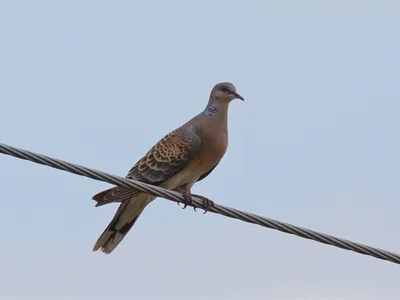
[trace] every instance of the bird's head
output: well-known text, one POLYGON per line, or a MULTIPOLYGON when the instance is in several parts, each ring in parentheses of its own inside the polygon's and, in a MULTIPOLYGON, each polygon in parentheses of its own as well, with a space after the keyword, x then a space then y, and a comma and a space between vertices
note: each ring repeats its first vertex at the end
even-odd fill
POLYGON ((213 102, 223 102, 228 103, 234 99, 240 99, 244 101, 243 97, 237 93, 236 88, 232 83, 227 82, 223 82, 215 85, 211 92, 210 96, 210 100, 213 102))

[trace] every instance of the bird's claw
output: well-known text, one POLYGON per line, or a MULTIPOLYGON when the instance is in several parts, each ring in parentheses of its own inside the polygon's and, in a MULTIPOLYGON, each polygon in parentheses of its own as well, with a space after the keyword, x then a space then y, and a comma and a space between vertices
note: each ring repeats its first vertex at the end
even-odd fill
MULTIPOLYGON (((189 193, 181 190, 182 191, 179 191, 182 195, 184 199, 184 205, 182 209, 184 209, 189 205, 191 205, 193 201, 192 196, 194 196, 202 200, 202 204, 204 211, 203 215, 204 214, 207 213, 210 208, 214 206, 214 202, 203 196, 189 193)), ((193 206, 195 212, 196 211, 197 211, 195 206, 193 206)), ((177 203, 180 207, 180 203, 178 202, 177 203)))
MULTIPOLYGON (((186 192, 182 192, 182 193, 184 200, 184 207, 181 209, 185 209, 188 205, 192 204, 193 200, 192 199, 192 195, 186 192)), ((179 206, 179 203, 178 204, 179 206)))
MULTIPOLYGON (((199 195, 192 194, 192 196, 194 196, 201 199, 203 203, 202 204, 204 211, 203 215, 204 214, 207 213, 207 212, 210 208, 214 206, 214 202, 209 199, 206 197, 199 195)), ((194 207, 195 212, 196 211, 196 207, 194 207)))

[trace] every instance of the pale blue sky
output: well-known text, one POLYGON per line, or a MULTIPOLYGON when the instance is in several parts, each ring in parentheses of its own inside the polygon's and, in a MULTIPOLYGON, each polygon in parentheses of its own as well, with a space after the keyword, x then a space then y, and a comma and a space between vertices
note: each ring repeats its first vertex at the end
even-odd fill
MULTIPOLYGON (((232 102, 229 113, 230 144, 226 156, 211 176, 195 186, 194 191, 223 204, 400 253, 399 183, 400 77, 400 1, 202 1, 195 4, 183 1, 0 1, 0 60, 1 142, 123 176, 130 168, 158 139, 202 110, 213 85, 220 81, 232 81, 247 102, 232 102)), ((93 244, 111 219, 117 205, 95 208, 91 196, 109 185, 35 164, 0 155, 0 235, 0 299, 172 299, 400 299, 399 266, 383 261, 212 214, 203 215, 161 199, 150 205, 126 238, 110 256, 92 252, 93 244)))

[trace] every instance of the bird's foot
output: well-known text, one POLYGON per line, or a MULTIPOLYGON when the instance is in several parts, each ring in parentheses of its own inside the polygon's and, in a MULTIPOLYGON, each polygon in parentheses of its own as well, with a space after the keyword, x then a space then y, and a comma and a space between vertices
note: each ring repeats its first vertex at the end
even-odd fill
MULTIPOLYGON (((181 193, 184 199, 184 205, 183 209, 184 209, 193 202, 191 194, 186 191, 185 189, 181 188, 177 188, 173 190, 180 193, 181 193)), ((180 204, 181 203, 177 202, 178 206, 180 206, 180 204)))
MULTIPOLYGON (((192 196, 194 196, 202 200, 202 205, 204 210, 204 214, 212 207, 214 206, 214 202, 210 200, 206 197, 202 196, 203 195, 192 194, 188 192, 183 188, 179 188, 174 189, 174 191, 181 193, 184 198, 184 205, 183 209, 184 209, 189 205, 191 205, 193 201, 192 196)), ((196 211, 196 207, 193 207, 195 211, 196 211)), ((181 203, 177 202, 178 205, 181 205, 179 204, 181 203)))
POLYGON ((183 195, 184 199, 184 207, 181 209, 185 209, 188 205, 192 204, 193 200, 192 199, 192 195, 189 193, 185 191, 182 191, 181 194, 183 195))
MULTIPOLYGON (((204 214, 210 209, 210 208, 214 206, 214 202, 209 199, 206 197, 200 195, 194 194, 191 195, 201 199, 203 203, 202 203, 204 211, 203 215, 204 214)), ((194 207, 195 212, 196 211, 196 207, 194 207)))

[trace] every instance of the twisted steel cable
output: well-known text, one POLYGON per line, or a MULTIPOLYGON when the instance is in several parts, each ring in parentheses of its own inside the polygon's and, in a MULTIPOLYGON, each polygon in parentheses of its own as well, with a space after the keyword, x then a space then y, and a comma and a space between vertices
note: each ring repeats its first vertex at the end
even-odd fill
MULTIPOLYGON (((387 251, 336 237, 268 218, 245 212, 225 206, 216 204, 208 211, 229 217, 287 233, 344 249, 395 263, 400 265, 400 254, 393 253, 387 251)), ((49 157, 0 143, 0 153, 26 160, 83 176, 121 186, 131 187, 175 202, 184 203, 184 199, 182 194, 155 186, 109 174, 103 172, 49 157)), ((193 196, 193 203, 188 205, 198 208, 202 208, 202 200, 193 196)))

